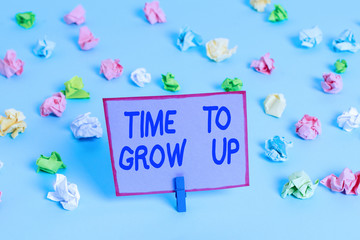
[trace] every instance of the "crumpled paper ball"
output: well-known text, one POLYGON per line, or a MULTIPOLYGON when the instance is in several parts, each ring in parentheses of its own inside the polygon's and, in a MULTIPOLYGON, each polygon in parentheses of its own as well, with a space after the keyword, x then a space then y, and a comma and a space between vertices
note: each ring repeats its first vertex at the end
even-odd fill
POLYGON ((216 62, 220 62, 230 57, 235 53, 236 53, 237 47, 236 45, 233 49, 228 49, 229 40, 225 38, 216 38, 206 43, 206 47, 207 55, 210 59, 216 62))
POLYGON ((286 100, 283 94, 280 94, 277 93, 273 94, 269 94, 264 101, 264 109, 266 114, 280 118, 282 115, 285 109, 286 105, 286 100))
POLYGON ((316 138, 317 136, 321 134, 321 124, 319 119, 315 117, 305 114, 302 119, 297 122, 295 126, 296 126, 296 133, 302 138, 307 140, 311 140, 316 138))
POLYGON ((132 72, 130 77, 133 82, 140 87, 144 87, 145 82, 146 83, 150 83, 151 81, 151 74, 146 72, 146 69, 144 68, 139 68, 132 72))
POLYGON ((267 5, 271 3, 271 0, 250 0, 250 4, 256 11, 260 12, 264 12, 266 5, 267 5))
POLYGON ((113 60, 111 59, 106 59, 101 62, 100 73, 100 74, 104 74, 107 80, 111 80, 111 79, 120 77, 123 71, 123 66, 119 64, 120 60, 118 59, 113 60))
POLYGON ((4 75, 5 77, 9 78, 15 74, 17 75, 21 75, 23 71, 24 62, 21 60, 20 59, 16 59, 16 52, 13 50, 8 50, 5 55, 4 59, 0 59, 0 74, 4 75))
POLYGON ((323 33, 322 32, 318 26, 316 26, 310 29, 306 29, 302 30, 299 34, 299 38, 301 42, 301 46, 309 48, 311 48, 317 45, 322 42, 323 37, 323 33))
POLYGON ((72 122, 70 127, 73 133, 75 138, 90 138, 94 137, 98 138, 102 137, 103 131, 101 125, 97 117, 90 117, 90 112, 84 114, 80 115, 72 122))
POLYGON ((352 107, 350 107, 348 111, 344 111, 339 117, 338 115, 337 122, 339 127, 348 132, 350 132, 355 128, 359 128, 360 124, 360 115, 356 108, 352 107))
POLYGON ((241 79, 237 78, 232 79, 228 78, 226 78, 223 82, 221 86, 226 92, 235 91, 240 91, 242 89, 243 85, 243 83, 241 79))
POLYGON ((54 95, 46 99, 40 107, 40 115, 44 117, 49 116, 51 113, 58 117, 61 117, 66 108, 66 99, 64 94, 60 92, 54 94, 52 94, 54 95))
POLYGON ((335 72, 338 73, 344 73, 346 70, 348 66, 346 60, 342 59, 338 59, 335 63, 334 65, 335 67, 335 72))
POLYGON ((271 13, 269 17, 269 21, 274 22, 280 22, 288 19, 287 11, 280 5, 276 5, 275 3, 275 8, 271 13))
POLYGON ((292 195, 297 198, 302 199, 306 199, 312 197, 319 183, 319 180, 316 180, 313 184, 309 176, 303 171, 297 171, 299 172, 295 172, 289 176, 289 182, 285 184, 281 193, 281 197, 284 198, 288 195, 292 195))
POLYGON ((25 12, 16 14, 16 20, 18 25, 24 27, 25 29, 29 29, 30 28, 34 25, 35 19, 35 15, 34 13, 30 11, 31 12, 25 12))
POLYGON ((271 139, 268 139, 265 143, 265 155, 270 159, 274 161, 286 161, 288 156, 287 153, 287 148, 293 146, 293 143, 290 141, 286 141, 284 137, 275 136, 271 139))
POLYGON ((66 176, 65 176, 61 174, 56 174, 56 181, 54 185, 54 192, 49 192, 47 196, 47 198, 53 201, 60 202, 63 208, 70 211, 76 209, 78 206, 80 195, 77 185, 73 183, 68 182, 66 176))
POLYGON ((180 86, 178 82, 175 80, 175 76, 171 73, 168 72, 166 75, 162 75, 162 81, 164 84, 164 89, 168 91, 175 92, 180 90, 180 86))
POLYGON ((69 13, 64 16, 64 20, 67 24, 71 24, 75 23, 75 24, 79 25, 85 22, 85 10, 82 5, 79 5, 76 7, 69 13))
POLYGON ((46 35, 43 39, 39 39, 37 43, 37 44, 33 50, 34 54, 38 56, 48 58, 51 56, 54 49, 56 45, 56 43, 47 39, 46 35))
POLYGON ((343 82, 341 76, 333 73, 329 73, 327 74, 323 74, 323 77, 324 81, 320 83, 322 87, 324 92, 333 94, 337 93, 341 91, 343 87, 343 82))
POLYGON ((155 1, 151 2, 145 3, 144 12, 146 17, 150 24, 161 23, 167 22, 166 21, 166 17, 164 11, 160 8, 159 3, 158 1, 155 1))
POLYGON ((81 49, 84 50, 89 50, 93 48, 98 44, 99 40, 99 38, 95 38, 91 31, 90 30, 87 26, 84 26, 80 28, 78 43, 81 49))
POLYGON ((182 51, 186 51, 188 48, 193 47, 200 46, 202 43, 202 37, 198 34, 194 32, 188 27, 185 27, 180 29, 180 32, 177 40, 177 44, 180 50, 182 51))
POLYGON ((345 168, 338 178, 334 173, 330 175, 321 180, 321 184, 329 188, 333 191, 337 192, 341 192, 347 195, 350 194, 359 195, 360 191, 359 185, 360 183, 360 172, 353 173, 349 168, 345 168))
POLYGON ((260 58, 260 60, 255 60, 252 62, 250 67, 254 68, 257 72, 263 73, 268 75, 272 74, 271 73, 275 68, 274 63, 274 59, 270 58, 270 53, 266 53, 265 55, 260 58))
POLYGON ((338 39, 333 40, 333 42, 332 44, 335 51, 348 51, 353 53, 357 52, 360 48, 360 44, 356 41, 353 32, 349 29, 345 29, 340 35, 338 39))
POLYGON ((23 133, 26 129, 27 125, 24 120, 26 119, 25 115, 21 112, 14 109, 6 109, 5 112, 6 117, 0 116, 0 136, 5 136, 6 134, 11 133, 11 137, 13 138, 17 137, 19 133, 23 133))

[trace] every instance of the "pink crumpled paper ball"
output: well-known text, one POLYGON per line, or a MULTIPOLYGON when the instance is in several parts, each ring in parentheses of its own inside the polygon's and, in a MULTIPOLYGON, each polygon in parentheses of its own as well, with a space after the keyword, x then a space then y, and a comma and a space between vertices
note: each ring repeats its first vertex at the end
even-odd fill
POLYGON ((270 58, 270 53, 266 53, 265 55, 260 58, 260 60, 255 60, 252 62, 250 67, 254 68, 257 72, 263 73, 269 75, 271 74, 272 70, 274 70, 275 69, 274 64, 274 59, 270 58))
POLYGON ((111 79, 120 77, 123 71, 123 66, 119 64, 120 59, 111 60, 113 59, 106 59, 101 62, 100 73, 100 74, 104 74, 107 80, 111 80, 111 79))
POLYGON ((359 187, 360 181, 360 172, 358 172, 354 174, 350 169, 346 168, 345 168, 338 178, 333 174, 330 175, 321 180, 321 183, 332 190, 333 191, 338 192, 342 192, 346 194, 353 194, 358 195, 360 191, 359 187))
POLYGON ((296 132, 301 138, 309 140, 315 139, 317 135, 321 134, 321 124, 319 119, 315 117, 305 114, 301 120, 296 123, 296 132))
POLYGON ((48 116, 52 113, 58 117, 61 117, 63 112, 65 111, 66 105, 66 99, 64 94, 60 92, 54 94, 52 94, 54 95, 46 99, 40 107, 40 113, 42 117, 48 116))
POLYGON ((88 27, 84 26, 80 28, 78 43, 79 44, 81 49, 84 50, 88 50, 93 48, 98 44, 99 40, 98 38, 95 38, 91 32, 88 27))
POLYGON ((161 8, 159 6, 159 2, 157 1, 152 1, 154 2, 145 3, 144 12, 147 19, 150 23, 151 24, 159 23, 163 23, 166 22, 166 18, 165 14, 161 8))
POLYGON ((82 5, 79 5, 76 7, 69 13, 64 16, 64 21, 68 24, 70 24, 75 23, 75 24, 79 25, 85 22, 85 10, 82 5))
POLYGON ((0 59, 0 73, 8 78, 9 78, 15 74, 17 75, 21 75, 23 71, 24 62, 21 60, 20 59, 16 59, 16 52, 13 50, 8 50, 5 55, 4 59, 0 59))
POLYGON ((323 87, 324 92, 333 94, 337 93, 341 91, 343 87, 343 82, 341 76, 333 73, 329 73, 327 74, 323 74, 324 81, 322 82, 321 83, 322 89, 323 87))

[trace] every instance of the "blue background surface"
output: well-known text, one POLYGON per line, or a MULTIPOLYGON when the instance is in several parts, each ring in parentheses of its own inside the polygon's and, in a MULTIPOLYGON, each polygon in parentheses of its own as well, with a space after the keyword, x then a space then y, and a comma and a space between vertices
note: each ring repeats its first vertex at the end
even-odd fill
POLYGON ((77 44, 79 26, 65 24, 61 18, 76 6, 77 2, 65 0, 48 3, 41 1, 3 1, 0 10, 0 56, 4 56, 7 49, 14 49, 25 63, 23 75, 7 79, 0 76, 0 110, 2 115, 7 108, 14 108, 24 112, 28 126, 25 133, 14 140, 8 136, 0 138, 0 158, 5 164, 0 171, 0 190, 3 194, 0 210, 0 239, 7 239, 107 239, 273 239, 284 238, 331 239, 358 236, 359 198, 332 192, 320 185, 311 199, 299 200, 292 197, 281 199, 280 192, 289 175, 295 171, 304 170, 315 180, 333 173, 337 175, 347 166, 355 172, 360 170, 359 150, 360 131, 344 132, 336 126, 336 117, 351 106, 359 108, 360 96, 359 92, 360 60, 358 54, 332 52, 331 41, 345 29, 350 28, 360 37, 359 1, 353 0, 331 1, 292 1, 278 0, 289 13, 289 20, 282 23, 271 23, 266 21, 274 4, 266 8, 266 13, 256 13, 245 0, 211 1, 178 1, 162 0, 160 4, 167 16, 167 23, 151 25, 147 22, 142 11, 145 1, 82 1, 87 12, 85 24, 101 41, 92 51, 81 51, 77 44), (102 97, 144 96, 173 94, 162 89, 161 75, 169 71, 175 75, 182 88, 178 94, 212 92, 222 91, 221 84, 226 77, 240 77, 247 92, 250 172, 250 187, 215 191, 187 193, 187 213, 176 213, 174 194, 115 197, 107 136, 93 141, 77 141, 72 135, 69 125, 77 115, 90 111, 97 116, 105 130, 102 97), (63 210, 59 204, 46 199, 47 192, 52 191, 55 175, 36 173, 35 161, 41 154, 48 155, 53 151, 59 151, 68 169, 59 171, 67 176, 69 181, 77 184, 81 195, 79 208, 71 212, 63 210), (232 58, 220 63, 211 62, 206 56, 205 47, 180 53, 175 44, 179 29, 187 24, 207 41, 217 37, 230 38, 230 48, 238 44, 238 51, 232 58), (40 116, 39 107, 46 98, 64 88, 63 83, 75 75, 81 76, 92 98, 88 100, 69 100, 62 118, 40 116), (322 74, 333 70, 333 64, 339 57, 348 60, 349 70, 343 75, 344 89, 337 95, 324 94, 320 86, 322 74), (272 163, 264 157, 264 140, 279 134, 295 143, 289 151, 289 160, 284 163, 272 163), (322 122, 323 134, 313 141, 305 141, 296 136, 294 124, 305 114, 317 116, 322 122), (288 106, 280 119, 265 115, 261 104, 269 93, 284 93, 288 106), (323 42, 312 50, 299 47, 298 31, 318 24, 324 34, 323 42), (99 74, 100 62, 108 58, 119 58, 125 70, 120 78, 109 81, 99 74), (249 68, 251 61, 270 51, 276 67, 271 76, 262 75, 249 68), (45 35, 58 44, 50 60, 33 56, 32 49, 37 40, 45 35), (144 88, 136 87, 129 79, 130 72, 139 67, 145 67, 152 75, 152 82, 144 88), (36 23, 32 29, 26 30, 15 24, 15 13, 32 10, 36 15, 36 23))

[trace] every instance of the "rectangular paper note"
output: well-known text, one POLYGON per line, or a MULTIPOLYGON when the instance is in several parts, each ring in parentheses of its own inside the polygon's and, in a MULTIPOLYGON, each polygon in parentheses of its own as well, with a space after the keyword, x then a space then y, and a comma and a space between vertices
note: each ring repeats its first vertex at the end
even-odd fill
POLYGON ((186 191, 192 191, 211 190, 245 186, 249 186, 246 103, 246 94, 243 90, 238 92, 216 93, 146 97, 112 98, 103 99, 116 192, 117 196, 174 192, 174 177, 184 176, 186 191))

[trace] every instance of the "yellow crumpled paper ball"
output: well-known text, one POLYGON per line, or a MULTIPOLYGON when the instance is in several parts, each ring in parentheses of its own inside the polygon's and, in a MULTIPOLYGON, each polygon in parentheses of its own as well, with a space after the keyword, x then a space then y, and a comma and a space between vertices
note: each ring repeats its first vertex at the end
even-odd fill
POLYGON ((0 116, 0 136, 4 136, 9 133, 11 133, 11 137, 15 139, 19 132, 20 133, 24 132, 27 126, 27 125, 24 121, 26 117, 25 117, 23 113, 14 109, 7 109, 9 110, 5 110, 5 113, 6 117, 0 116))
POLYGON ((271 3, 271 0, 250 0, 250 3, 255 10, 259 12, 264 12, 266 5, 271 3))
POLYGON ((264 106, 265 112, 266 114, 274 116, 280 118, 284 111, 286 106, 286 100, 283 94, 280 94, 277 93, 273 94, 269 94, 266 98, 264 102, 264 106))
POLYGON ((206 43, 206 48, 207 56, 211 59, 216 62, 220 62, 232 56, 232 54, 236 53, 237 47, 236 45, 233 49, 228 49, 229 40, 225 38, 216 38, 206 43))

